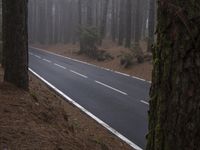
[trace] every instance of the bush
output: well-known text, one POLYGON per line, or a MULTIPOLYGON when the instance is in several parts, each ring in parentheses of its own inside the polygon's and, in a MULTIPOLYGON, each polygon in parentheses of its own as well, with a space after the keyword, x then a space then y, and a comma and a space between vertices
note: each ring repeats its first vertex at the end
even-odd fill
POLYGON ((100 39, 100 35, 97 28, 95 27, 85 27, 80 29, 80 54, 84 53, 85 54, 90 57, 99 60, 97 61, 102 61, 106 60, 113 59, 113 58, 110 54, 103 50, 98 50, 98 48, 97 46, 100 39))
POLYGON ((121 53, 118 57, 120 57, 120 64, 125 68, 127 68, 133 65, 134 61, 133 63, 134 56, 130 53, 126 53, 122 52, 121 53))
POLYGON ((85 27, 80 29, 80 53, 82 53, 86 54, 91 57, 96 57, 97 45, 99 38, 99 34, 97 28, 93 27, 85 27))
POLYGON ((137 60, 138 63, 143 63, 144 61, 144 55, 141 48, 140 49, 139 43, 136 43, 132 45, 131 51, 133 52, 134 56, 137 60))
POLYGON ((143 63, 144 61, 144 55, 140 47, 139 48, 139 44, 135 44, 131 46, 130 52, 126 53, 124 52, 120 52, 122 53, 118 56, 120 59, 120 64, 125 68, 127 68, 131 66, 135 63, 143 63))

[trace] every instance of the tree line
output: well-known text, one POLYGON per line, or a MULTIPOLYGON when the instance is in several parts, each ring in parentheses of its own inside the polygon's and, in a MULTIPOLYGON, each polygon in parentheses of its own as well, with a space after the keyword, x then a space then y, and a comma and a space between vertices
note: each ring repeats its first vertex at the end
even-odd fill
POLYGON ((131 43, 137 43, 143 39, 149 39, 150 45, 154 42, 155 14, 155 0, 40 0, 29 0, 29 41, 32 43, 50 44, 63 43, 74 43, 79 42, 79 29, 82 27, 90 27, 92 26, 97 28, 99 32, 101 40, 108 38, 116 41, 119 45, 123 45, 127 47, 131 47, 131 43))

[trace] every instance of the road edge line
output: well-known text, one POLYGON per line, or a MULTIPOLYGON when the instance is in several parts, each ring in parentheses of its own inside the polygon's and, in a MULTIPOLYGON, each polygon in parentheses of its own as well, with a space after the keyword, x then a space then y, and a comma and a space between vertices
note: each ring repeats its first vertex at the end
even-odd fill
POLYGON ((104 122, 98 118, 90 112, 76 102, 68 96, 54 86, 50 83, 35 72, 30 68, 29 67, 29 71, 43 82, 49 87, 55 91, 57 93, 67 100, 69 102, 78 108, 82 111, 87 115, 93 119, 98 123, 101 125, 113 134, 119 138, 130 146, 136 150, 142 150, 142 148, 141 148, 134 143, 132 142, 127 138, 114 129, 104 122))
POLYGON ((42 51, 43 51, 50 54, 64 58, 75 61, 81 63, 91 66, 101 69, 112 72, 118 74, 128 77, 131 77, 138 80, 143 81, 144 81, 151 84, 152 82, 135 76, 132 76, 128 74, 121 72, 117 71, 107 68, 95 65, 84 61, 79 60, 65 56, 62 56, 62 55, 47 51, 48 50, 43 49, 30 46, 30 48, 36 49, 42 51))

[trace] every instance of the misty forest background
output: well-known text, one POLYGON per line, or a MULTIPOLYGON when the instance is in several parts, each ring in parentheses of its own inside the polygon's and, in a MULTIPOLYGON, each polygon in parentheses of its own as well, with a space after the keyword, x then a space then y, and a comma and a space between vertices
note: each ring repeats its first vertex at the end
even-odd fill
POLYGON ((150 52, 150 47, 154 41, 155 15, 155 0, 29 0, 29 43, 50 44, 55 44, 62 43, 62 44, 73 43, 74 44, 80 42, 81 32, 87 31, 91 32, 89 28, 93 28, 92 32, 97 32, 92 35, 98 35, 98 44, 102 45, 104 40, 111 40, 115 42, 119 45, 123 45, 126 47, 131 47, 132 45, 136 45, 142 40, 149 43, 148 49, 150 52))
MULTIPOLYGON (((155 30, 155 22, 156 14, 155 9, 156 5, 155 0, 28 0, 28 16, 29 44, 43 44, 48 45, 63 44, 67 44, 71 43, 80 45, 80 49, 87 49, 87 54, 88 53, 91 54, 91 50, 88 49, 96 50, 98 46, 101 46, 106 41, 112 41, 121 46, 129 48, 139 48, 139 42, 143 40, 143 43, 147 44, 147 51, 151 52, 151 46, 154 42, 155 36, 154 34, 155 30), (95 41, 92 44, 91 41, 95 41)), ((96 56, 95 54, 91 56, 96 56)))

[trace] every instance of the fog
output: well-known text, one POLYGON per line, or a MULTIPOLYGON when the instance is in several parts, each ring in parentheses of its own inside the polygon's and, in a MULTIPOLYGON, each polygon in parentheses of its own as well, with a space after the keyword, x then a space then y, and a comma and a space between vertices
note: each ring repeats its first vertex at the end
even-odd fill
POLYGON ((155 22, 155 13, 155 7, 150 6, 150 0, 29 0, 29 12, 28 16, 29 34, 29 42, 32 43, 48 44, 67 43, 74 43, 79 42, 79 32, 80 28, 87 27, 96 27, 100 34, 101 39, 111 39, 115 41, 121 45, 130 45, 130 43, 138 42, 140 40, 144 40, 150 38, 150 32, 154 32, 155 22))

